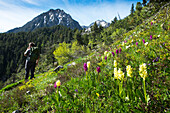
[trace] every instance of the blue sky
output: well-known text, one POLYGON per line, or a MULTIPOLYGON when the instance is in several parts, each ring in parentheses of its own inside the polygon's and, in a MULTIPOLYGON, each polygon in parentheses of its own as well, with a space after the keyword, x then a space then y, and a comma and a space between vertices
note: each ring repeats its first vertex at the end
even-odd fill
POLYGON ((27 22, 32 20, 32 19, 40 14, 49 10, 50 9, 58 9, 58 8, 63 10, 67 13, 71 15, 74 20, 78 21, 80 25, 85 25, 87 26, 93 22, 97 20, 102 20, 102 19, 108 22, 111 22, 115 16, 117 16, 119 12, 120 17, 123 18, 130 14, 130 11, 132 3, 136 4, 138 1, 142 2, 142 0, 0 0, 0 32, 5 32, 16 27, 20 27, 27 23, 27 22))

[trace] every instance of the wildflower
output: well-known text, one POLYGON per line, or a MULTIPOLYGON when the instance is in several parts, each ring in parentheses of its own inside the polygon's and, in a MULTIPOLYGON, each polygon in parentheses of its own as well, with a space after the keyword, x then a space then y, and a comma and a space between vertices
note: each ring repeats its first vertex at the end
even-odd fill
POLYGON ((143 79, 143 87, 145 99, 146 103, 147 101, 146 92, 145 83, 145 79, 147 76, 147 68, 145 63, 141 63, 143 64, 139 65, 139 74, 143 79))
POLYGON ((121 48, 119 48, 119 53, 121 53, 121 48))
POLYGON ((127 43, 126 39, 124 42, 125 43, 127 43))
POLYGON ((127 49, 131 46, 129 45, 125 47, 127 48, 125 49, 127 49))
POLYGON ((84 63, 84 70, 87 71, 87 65, 88 64, 84 63))
POLYGON ((75 89, 76 92, 79 92, 77 91, 79 90, 75 89))
POLYGON ((165 45, 165 42, 162 44, 165 45))
POLYGON ((147 76, 147 69, 145 68, 147 68, 145 63, 144 63, 140 65, 139 68, 139 74, 144 80, 147 76))
POLYGON ((89 70, 90 66, 90 61, 88 61, 87 63, 87 67, 89 70))
POLYGON ((157 36, 160 37, 160 35, 157 36))
POLYGON ((117 79, 118 79, 118 73, 117 68, 114 68, 114 78, 117 79))
POLYGON ((122 42, 122 46, 126 45, 124 44, 126 43, 122 42))
POLYGON ((148 42, 146 42, 145 45, 148 45, 148 42))
POLYGON ((97 67, 97 71, 98 73, 101 72, 100 67, 97 67))
POLYGON ((76 65, 76 63, 74 62, 72 62, 72 65, 76 65))
POLYGON ((115 56, 114 52, 112 52, 112 55, 115 56))
POLYGON ((118 49, 116 49, 116 54, 118 54, 118 49))
POLYGON ((109 51, 105 51, 104 54, 106 56, 108 52, 109 51))
POLYGON ((159 59, 159 58, 158 56, 156 59, 156 63, 159 59))
POLYGON ((124 78, 124 74, 122 70, 121 72, 121 68, 119 68, 118 73, 118 78, 121 80, 125 79, 124 78))
POLYGON ((104 58, 104 56, 102 56, 102 61, 104 58))
POLYGON ((114 67, 117 67, 117 62, 118 61, 114 60, 114 67))
POLYGON ((126 65, 127 75, 128 77, 132 77, 132 69, 130 65, 128 65, 127 67, 126 65))
POLYGON ((95 94, 99 97, 100 96, 99 93, 97 93, 95 94))
POLYGON ((107 56, 105 56, 105 60, 107 60, 107 56))
POLYGON ((55 89, 57 87, 60 87, 61 83, 60 80, 57 80, 54 85, 55 89))
POLYGON ((151 22, 151 25, 153 25, 153 22, 151 22))
POLYGON ((150 35, 150 40, 152 40, 152 35, 150 35))
POLYGON ((145 44, 145 40, 143 38, 142 42, 143 40, 143 44, 145 44))
POLYGON ((111 56, 111 52, 108 52, 107 57, 110 58, 111 56))
POLYGON ((136 45, 138 45, 138 42, 136 42, 136 45))

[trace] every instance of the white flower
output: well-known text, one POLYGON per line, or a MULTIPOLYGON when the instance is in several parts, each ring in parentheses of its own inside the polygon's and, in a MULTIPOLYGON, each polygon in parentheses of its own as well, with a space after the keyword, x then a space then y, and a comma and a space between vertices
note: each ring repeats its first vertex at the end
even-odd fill
POLYGON ((125 47, 127 48, 125 49, 127 49, 131 46, 129 45, 125 47))
POLYGON ((157 36, 160 37, 160 35, 157 36))
POLYGON ((105 51, 104 54, 106 56, 108 52, 109 51, 105 51))
POLYGON ((76 65, 76 63, 74 62, 72 62, 72 65, 76 65))
POLYGON ((88 70, 90 67, 90 61, 88 61, 87 64, 88 70))
POLYGON ((117 62, 118 61, 114 60, 114 67, 117 67, 117 62))
POLYGON ((148 42, 146 42, 145 45, 148 45, 148 42))
POLYGON ((119 68, 118 73, 118 78, 121 80, 125 79, 124 78, 124 74, 122 70, 121 72, 121 68, 119 68))

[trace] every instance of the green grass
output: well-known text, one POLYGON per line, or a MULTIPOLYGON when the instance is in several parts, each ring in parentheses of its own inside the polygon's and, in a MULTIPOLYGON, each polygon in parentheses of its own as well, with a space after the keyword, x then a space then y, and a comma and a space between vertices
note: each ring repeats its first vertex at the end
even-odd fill
MULTIPOLYGON (((150 20, 138 26, 133 30, 123 35, 124 39, 118 41, 107 47, 97 49, 96 52, 92 52, 88 57, 80 58, 75 61, 77 65, 68 67, 66 63, 64 66, 64 69, 56 73, 52 69, 47 72, 35 75, 35 79, 30 81, 25 84, 16 86, 16 88, 12 87, 16 85, 7 86, 9 88, 13 88, 12 90, 1 92, 0 101, 0 112, 11 112, 17 109, 23 112, 93 112, 165 112, 169 112, 169 81, 170 79, 169 74, 170 52, 169 54, 170 46, 169 42, 170 30, 169 26, 170 24, 169 17, 166 16, 166 11, 170 11, 170 9, 165 8, 155 17, 150 22, 150 20), (124 73, 124 77, 121 79, 117 79, 114 70, 115 68, 120 69, 124 73), (132 77, 128 77, 126 67, 129 64, 132 68, 132 77), (57 80, 61 80, 61 86, 57 89, 54 88, 54 84, 57 80), (83 66, 90 60, 90 66, 87 72, 85 72, 83 66), (139 68, 142 63, 146 63, 146 68, 139 72, 139 68), (147 77, 141 77, 140 74, 144 72, 145 69, 147 72, 147 77), (118 49, 121 48, 121 52, 116 55, 116 49, 118 49), (100 67, 101 72, 97 73, 97 67, 100 67), (164 30, 162 27, 163 22, 167 30, 164 30), (114 60, 118 61, 117 62, 117 66, 114 66, 114 60), (114 52, 115 56, 108 54, 110 52, 114 52), (108 51, 107 54, 103 54, 107 49, 108 51), (150 24, 153 20, 155 21, 152 25, 150 24), (25 93, 30 90, 30 94, 25 93), (143 39, 145 40, 145 44, 143 43, 143 39), (149 38, 152 34, 152 39, 149 38), (104 59, 107 55, 107 60, 104 59), (125 44, 124 41, 128 41, 125 44), (10 97, 10 102, 8 101, 10 97), (138 45, 135 43, 138 42, 138 45)), ((103 47, 102 44, 97 46, 103 47)))

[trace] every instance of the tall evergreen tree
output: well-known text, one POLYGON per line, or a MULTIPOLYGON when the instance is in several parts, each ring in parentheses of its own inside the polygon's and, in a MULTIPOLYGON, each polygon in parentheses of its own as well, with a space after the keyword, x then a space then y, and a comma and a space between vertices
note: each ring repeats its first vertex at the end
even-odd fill
POLYGON ((134 8, 134 4, 132 4, 131 11, 130 9, 131 13, 132 17, 135 11, 134 8))
POLYGON ((146 6, 147 0, 143 0, 143 4, 142 2, 143 6, 146 6))
POLYGON ((142 4, 139 2, 138 3, 137 1, 136 10, 140 12, 142 8, 142 4))

